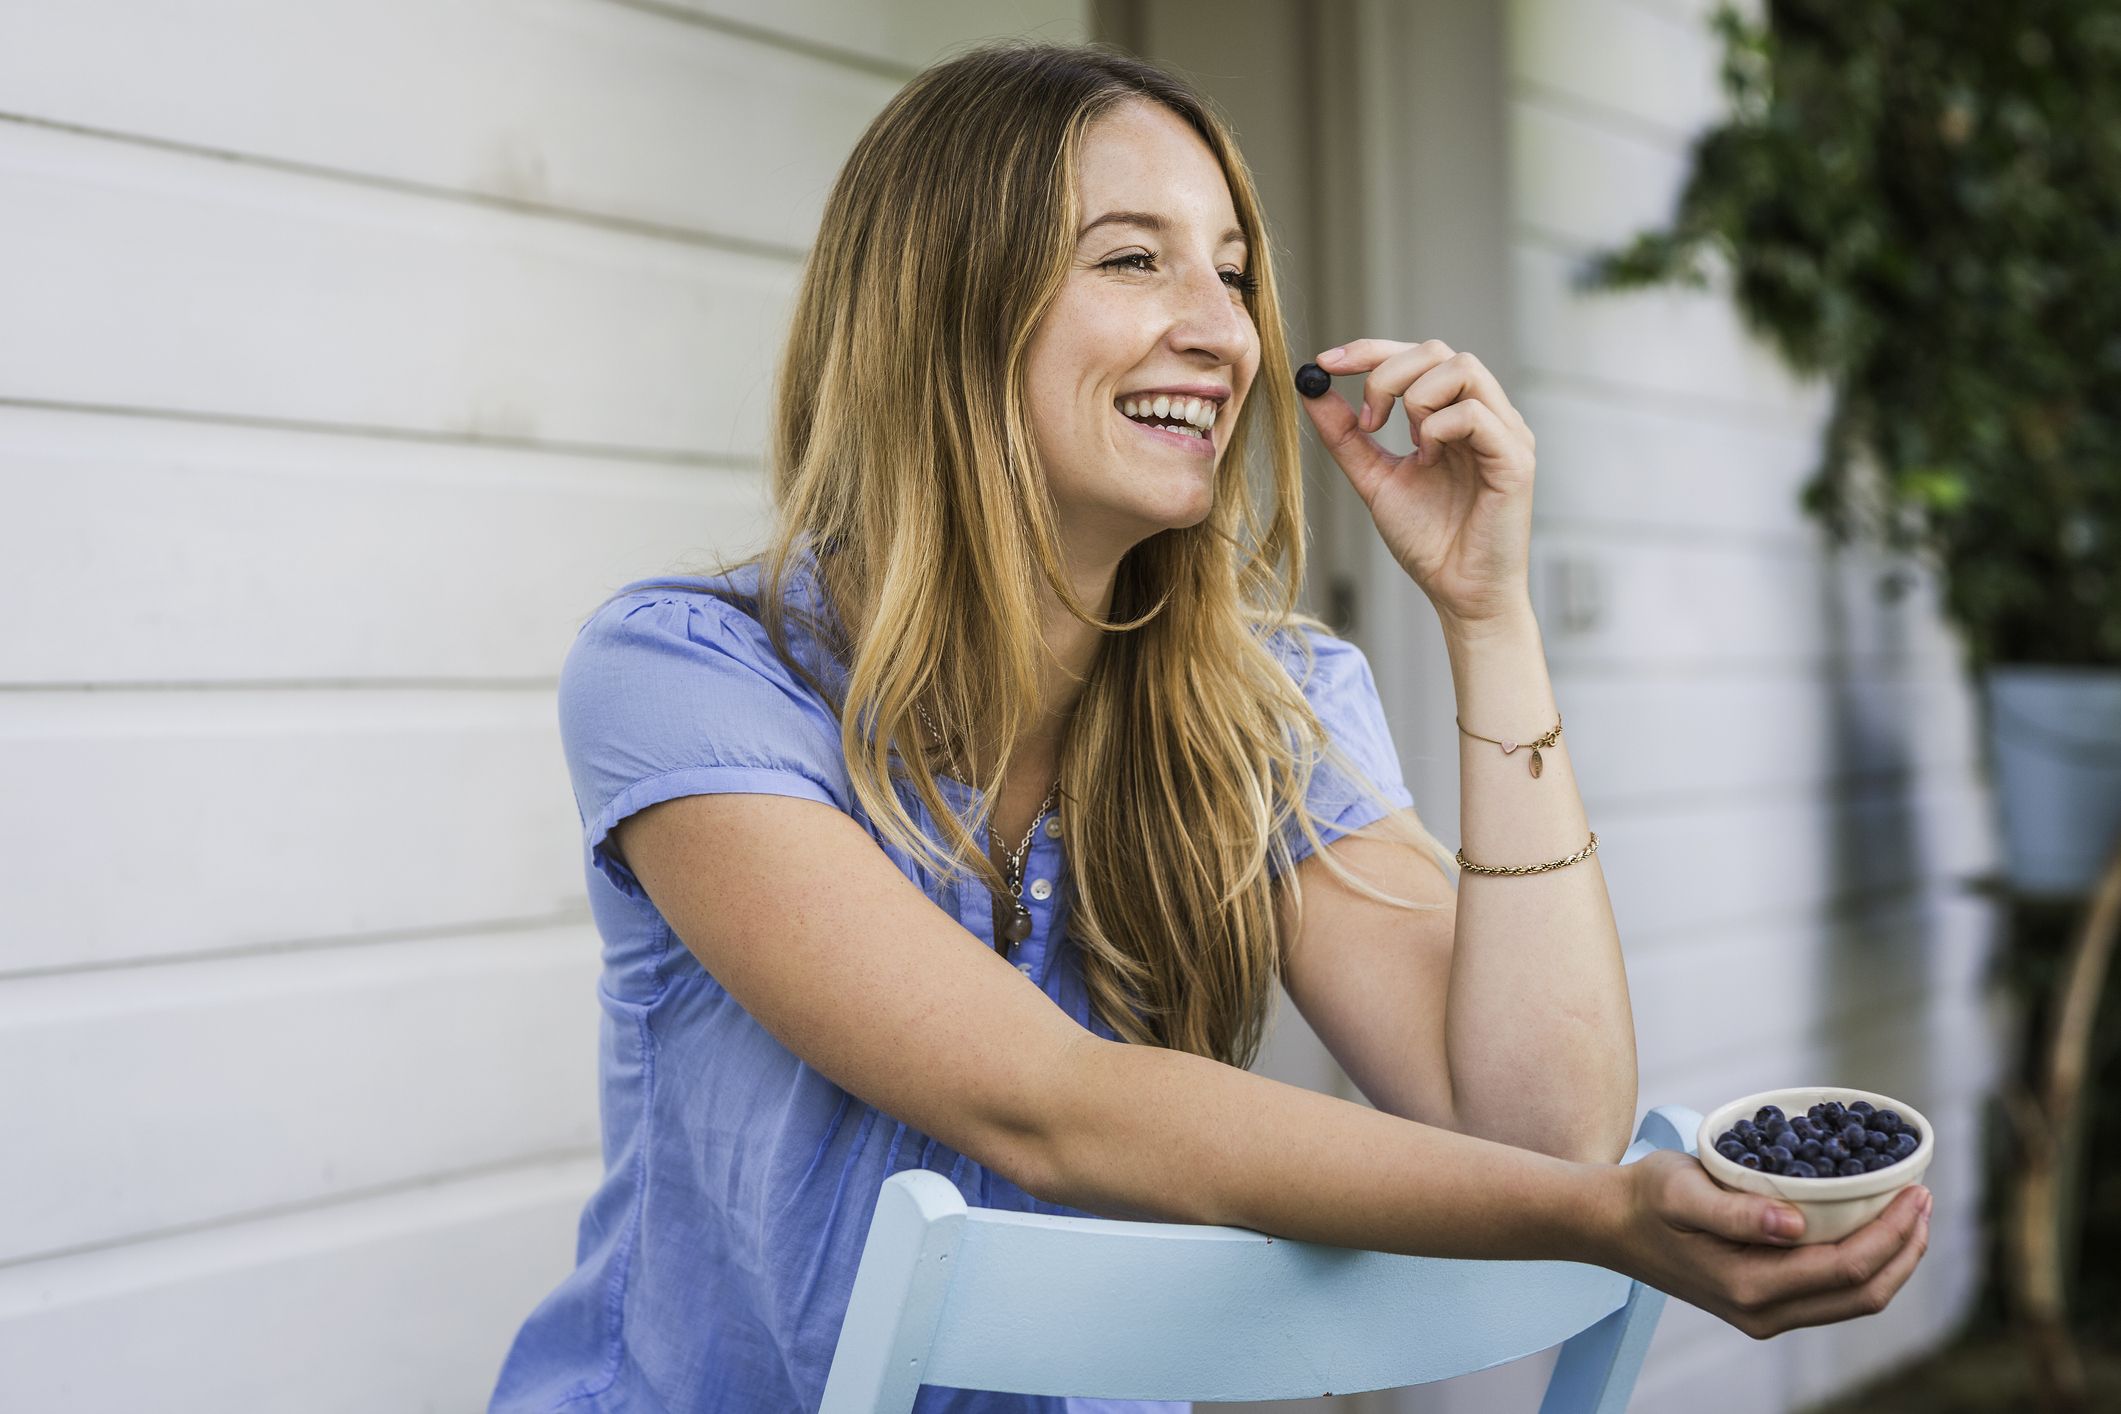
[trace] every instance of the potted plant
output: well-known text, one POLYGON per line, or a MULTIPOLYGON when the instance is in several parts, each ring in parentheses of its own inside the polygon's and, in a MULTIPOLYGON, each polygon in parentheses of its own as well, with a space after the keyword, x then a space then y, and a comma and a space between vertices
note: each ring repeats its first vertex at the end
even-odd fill
MULTIPOLYGON (((1710 22, 1723 41, 1729 117, 1693 143, 1692 167, 1671 225, 1594 256, 1578 284, 1588 291, 1674 283, 1707 288, 1714 273, 1748 325, 1799 372, 1828 379, 1833 395, 1821 458, 1803 490, 1803 505, 1836 544, 1882 545, 1896 567, 1879 581, 1888 602, 1913 585, 1911 561, 1933 572, 1979 690, 2006 858, 2005 893, 2049 901, 2093 896, 2102 880, 2121 896, 2121 11, 2105 0, 2019 0, 1980 7, 1933 4, 1932 0, 1767 0, 1763 24, 1746 19, 1725 0, 1710 22)), ((2086 1025, 2101 986, 2121 898, 2100 891, 2063 974, 2075 995, 2055 1005, 2056 1044, 2043 1097, 2030 1100, 2027 1122, 2050 1171, 2070 1171, 2058 1152, 2076 1127, 2086 1025)))

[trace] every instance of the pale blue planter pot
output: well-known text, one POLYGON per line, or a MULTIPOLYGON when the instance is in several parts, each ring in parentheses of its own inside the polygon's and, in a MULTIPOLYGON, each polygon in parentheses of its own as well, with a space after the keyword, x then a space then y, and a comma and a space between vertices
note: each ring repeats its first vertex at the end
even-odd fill
POLYGON ((2010 887, 2021 893, 2057 898, 2089 895, 2121 836, 2121 669, 2025 665, 1991 666, 1985 677, 1988 744, 2010 887))

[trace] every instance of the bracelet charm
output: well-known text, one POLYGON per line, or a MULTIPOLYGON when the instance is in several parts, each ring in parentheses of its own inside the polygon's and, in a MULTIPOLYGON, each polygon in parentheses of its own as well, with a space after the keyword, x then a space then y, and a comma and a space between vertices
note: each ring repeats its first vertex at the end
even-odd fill
POLYGON ((1543 760, 1540 748, 1550 747, 1557 741, 1562 729, 1561 717, 1557 714, 1557 721, 1553 729, 1530 743, 1522 743, 1515 741, 1500 741, 1473 733, 1463 727, 1462 721, 1457 722, 1460 731, 1466 735, 1498 745, 1506 756, 1525 745, 1532 747, 1529 762, 1530 775, 1537 780, 1543 773, 1543 760))

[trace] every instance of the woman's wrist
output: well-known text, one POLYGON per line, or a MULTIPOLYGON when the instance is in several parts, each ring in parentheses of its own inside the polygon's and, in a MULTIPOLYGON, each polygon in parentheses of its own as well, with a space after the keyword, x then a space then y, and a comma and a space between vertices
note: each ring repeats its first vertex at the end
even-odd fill
POLYGON ((1437 609, 1438 616, 1443 635, 1447 643, 1471 644, 1500 637, 1506 638, 1524 633, 1528 628, 1536 633, 1537 619, 1530 599, 1526 595, 1490 613, 1467 617, 1437 609))
POLYGON ((1570 1259, 1615 1271, 1622 1270, 1626 1234, 1630 1228, 1634 1206, 1633 1186, 1629 1166, 1618 1164, 1580 1163, 1582 1173, 1584 1204, 1577 1231, 1581 1253, 1570 1259))

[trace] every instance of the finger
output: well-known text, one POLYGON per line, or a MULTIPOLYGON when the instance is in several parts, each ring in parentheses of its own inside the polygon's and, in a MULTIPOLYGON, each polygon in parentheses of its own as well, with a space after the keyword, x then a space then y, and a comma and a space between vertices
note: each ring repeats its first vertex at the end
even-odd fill
POLYGON ((1520 429, 1528 434, 1529 429, 1492 372, 1473 353, 1460 351, 1420 376, 1406 391, 1403 398, 1411 427, 1419 427, 1425 417, 1466 397, 1485 403, 1505 427, 1520 429))
POLYGON ((1800 1297, 1752 1312, 1751 1321, 1764 1329, 1763 1337, 1805 1326, 1826 1324, 1881 1313, 1913 1274, 1929 1245, 1929 1224, 1926 1212, 1911 1222, 1903 1240, 1878 1270, 1857 1286, 1825 1294, 1800 1297))
POLYGON ((1764 1281, 1763 1304, 1810 1299, 1847 1302, 1847 1293, 1862 1288, 1897 1256, 1919 1223, 1925 1189, 1911 1183, 1877 1218, 1838 1242, 1816 1244, 1794 1250, 1789 1256, 1775 1259, 1764 1281))
POLYGON ((1492 410, 1479 401, 1466 398, 1426 417, 1414 428, 1415 456, 1424 465, 1434 464, 1440 458, 1442 443, 1463 442, 1494 460, 1506 463, 1521 459, 1523 448, 1492 410))
POLYGON ((1319 396, 1300 400, 1323 444, 1367 504, 1373 487, 1388 465, 1397 459, 1359 427, 1356 410, 1339 394, 1329 389, 1319 396))
POLYGON ((1370 371, 1395 354, 1418 346, 1411 342, 1361 337, 1319 355, 1316 361, 1324 368, 1337 375, 1349 375, 1370 371))
MULTIPOLYGON (((1414 382, 1452 356, 1453 351, 1439 339, 1417 344, 1401 344, 1387 352, 1383 349, 1388 341, 1359 341, 1364 344, 1377 346, 1373 351, 1383 355, 1370 369, 1364 381, 1358 424, 1364 431, 1380 431, 1388 419, 1393 405, 1414 382)), ((1350 368, 1342 371, 1353 372, 1360 370, 1350 368)))
POLYGON ((1703 1231, 1738 1242, 1787 1244, 1803 1233, 1804 1217, 1794 1205, 1761 1195, 1729 1190, 1714 1182, 1694 1159, 1701 1188, 1688 1196, 1698 1193, 1706 1200, 1687 1204, 1684 1211, 1672 1220, 1684 1230, 1703 1231))

